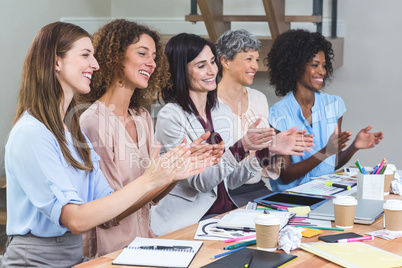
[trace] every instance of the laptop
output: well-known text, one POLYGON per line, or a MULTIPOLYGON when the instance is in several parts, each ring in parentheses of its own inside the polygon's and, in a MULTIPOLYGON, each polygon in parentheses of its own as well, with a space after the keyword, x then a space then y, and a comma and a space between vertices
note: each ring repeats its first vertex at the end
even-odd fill
MULTIPOLYGON (((354 223, 363 224, 372 224, 376 219, 382 215, 384 211, 383 208, 384 201, 380 200, 358 199, 357 198, 358 204, 356 208, 354 223)), ((334 211, 332 199, 328 202, 327 202, 311 211, 308 215, 309 218, 314 219, 326 220, 330 220, 334 221, 334 211)))

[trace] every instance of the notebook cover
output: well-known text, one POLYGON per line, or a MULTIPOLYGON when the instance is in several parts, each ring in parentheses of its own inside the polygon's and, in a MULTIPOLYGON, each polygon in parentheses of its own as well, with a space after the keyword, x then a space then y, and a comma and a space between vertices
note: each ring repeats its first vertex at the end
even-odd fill
POLYGON ((330 243, 337 243, 338 240, 343 239, 354 238, 358 237, 362 237, 362 235, 352 232, 346 232, 348 233, 343 233, 331 235, 327 235, 318 237, 319 240, 330 243))
POLYGON ((236 268, 244 268, 245 262, 250 252, 254 253, 253 254, 253 258, 248 268, 258 268, 262 267, 267 268, 274 268, 279 267, 297 258, 297 256, 284 253, 271 252, 253 249, 246 248, 228 255, 217 260, 203 267, 206 268, 229 268, 227 267, 236 268))

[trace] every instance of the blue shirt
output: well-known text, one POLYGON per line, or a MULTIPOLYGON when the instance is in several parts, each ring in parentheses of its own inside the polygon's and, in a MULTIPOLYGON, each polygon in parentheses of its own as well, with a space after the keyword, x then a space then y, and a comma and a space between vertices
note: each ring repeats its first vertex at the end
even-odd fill
MULTIPOLYGON (((94 167, 93 172, 88 172, 74 168, 66 162, 55 136, 39 121, 26 111, 11 130, 6 146, 5 165, 7 180, 7 235, 23 235, 29 232, 36 236, 43 237, 62 236, 68 229, 61 224, 59 220, 62 207, 67 203, 82 204, 105 196, 113 192, 102 173, 98 163, 99 158, 91 146, 91 155, 94 167)), ((67 145, 73 157, 78 161, 83 162, 73 145, 71 133, 66 132, 67 145)))
MULTIPOLYGON (((310 157, 326 146, 330 136, 332 135, 339 118, 342 117, 346 110, 344 102, 340 97, 323 93, 316 92, 314 104, 312 108, 312 127, 304 117, 300 106, 291 91, 288 95, 271 107, 269 114, 269 123, 276 129, 280 131, 286 130, 297 125, 298 130, 307 130, 306 134, 313 134, 314 144, 313 150, 304 152, 304 156, 291 156, 291 163, 297 163, 310 157)), ((282 191, 310 181, 310 177, 315 177, 327 174, 333 173, 336 165, 336 155, 332 155, 324 160, 323 162, 305 175, 286 185, 279 177, 277 180, 270 179, 270 183, 273 191, 282 191)))

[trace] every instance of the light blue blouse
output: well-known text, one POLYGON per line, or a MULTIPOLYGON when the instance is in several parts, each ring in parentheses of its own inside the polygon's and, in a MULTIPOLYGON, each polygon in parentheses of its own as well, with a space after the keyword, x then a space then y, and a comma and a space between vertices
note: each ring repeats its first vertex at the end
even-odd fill
MULTIPOLYGON (((300 106, 294 96, 292 91, 288 95, 271 107, 269 114, 269 123, 276 129, 280 131, 286 130, 297 125, 298 130, 307 130, 307 134, 314 134, 314 145, 313 150, 304 152, 304 156, 291 156, 291 163, 297 163, 309 158, 324 147, 325 147, 337 124, 339 118, 342 117, 346 110, 344 102, 341 97, 318 92, 315 93, 315 102, 312 108, 312 127, 304 117, 300 106)), ((273 191, 282 191, 310 181, 310 177, 314 177, 332 173, 334 172, 336 164, 336 155, 332 155, 315 168, 305 175, 286 185, 280 178, 276 180, 269 179, 273 191)))
MULTIPOLYGON (((6 229, 8 235, 23 235, 29 232, 36 236, 43 237, 62 236, 68 229, 61 224, 59 220, 62 207, 67 203, 82 204, 105 196, 113 192, 102 173, 98 163, 99 158, 91 146, 91 155, 94 167, 93 172, 87 172, 73 168, 66 161, 55 137, 43 124, 26 111, 12 129, 6 145, 5 160, 5 165, 7 180, 7 224, 6 229)), ((66 133, 67 146, 76 160, 82 162, 82 159, 74 148, 71 133, 66 133)))

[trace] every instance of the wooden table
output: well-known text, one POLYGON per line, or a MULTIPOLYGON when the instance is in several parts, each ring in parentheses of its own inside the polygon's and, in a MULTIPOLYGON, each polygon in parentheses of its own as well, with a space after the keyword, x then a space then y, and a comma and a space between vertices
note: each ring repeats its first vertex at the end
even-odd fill
MULTIPOLYGON (((284 266, 287 268, 296 267, 300 268, 325 267, 339 267, 339 266, 315 255, 300 249, 290 251, 290 254, 299 256, 297 259, 284 266)), ((226 244, 222 241, 204 241, 204 243, 200 250, 195 257, 190 266, 192 268, 197 268, 212 262, 215 260, 210 258, 225 251, 222 247, 233 244, 226 244)), ((117 251, 75 266, 77 268, 83 268, 96 267, 100 268, 113 267, 133 267, 131 266, 122 266, 112 265, 112 261, 118 256, 121 250, 117 251)), ((387 240, 380 238, 375 238, 375 241, 364 242, 401 256, 402 256, 402 238, 391 240, 387 240)), ((193 240, 198 224, 198 223, 159 237, 165 239, 193 240)), ((353 229, 347 229, 346 231, 354 232, 363 235, 368 232, 370 232, 383 229, 383 216, 381 216, 371 225, 367 225, 355 224, 353 229)), ((310 238, 302 238, 302 243, 307 242, 317 242, 320 235, 326 235, 340 233, 339 231, 322 230, 325 232, 317 236, 310 238)), ((398 195, 390 195, 385 198, 388 199, 402 199, 402 197, 398 195)), ((257 246, 250 246, 250 248, 254 248, 257 246)), ((277 252, 283 252, 285 251, 279 250, 277 252)))

